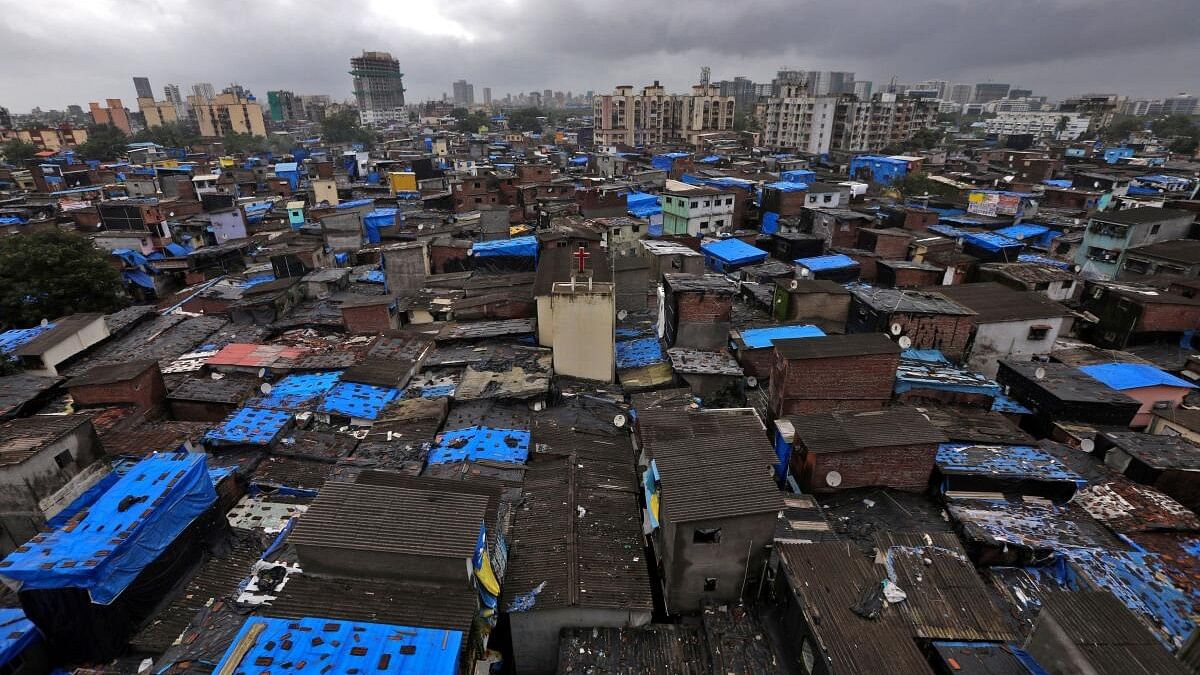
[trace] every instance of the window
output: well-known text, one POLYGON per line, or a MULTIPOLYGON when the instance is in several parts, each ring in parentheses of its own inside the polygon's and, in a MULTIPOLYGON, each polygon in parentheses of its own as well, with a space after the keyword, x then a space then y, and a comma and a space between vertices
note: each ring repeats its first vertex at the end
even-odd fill
POLYGON ((708 200, 707 200, 703 202, 703 206, 705 207, 709 207, 711 206, 711 202, 708 200))
POLYGON ((718 219, 714 221, 714 226, 719 227, 723 225, 723 219, 718 219))
POLYGON ((734 198, 727 198, 725 202, 726 205, 732 205, 734 200, 732 199, 734 198))
POLYGON ((1039 291, 1044 291, 1048 290, 1050 285, 1049 282, 1043 282, 1039 283, 1035 283, 1034 290, 1039 291))
POLYGON ((694 201, 690 203, 690 208, 694 209, 697 208, 698 208, 698 202, 694 201))
POLYGON ((482 197, 475 197, 474 200, 475 203, 482 203, 483 200, 482 197))
POLYGON ((717 592, 718 582, 717 578, 708 577, 710 578, 705 578, 703 588, 704 592, 717 592))
POLYGON ((75 462, 69 450, 64 450, 56 455, 54 459, 58 467, 63 469, 75 462))
POLYGON ((1161 225, 1162 224, 1154 224, 1151 228, 1150 230, 1150 234, 1153 235, 1158 233, 1160 229, 1161 225))
POLYGON ((716 544, 720 543, 721 537, 721 528, 696 528, 693 532, 693 543, 706 544, 716 544))
POLYGON ((1027 339, 1030 341, 1038 341, 1045 340, 1048 336, 1051 326, 1045 325, 1035 325, 1030 327, 1027 339))
POLYGON ((702 230, 707 228, 710 222, 706 221, 701 221, 699 226, 702 230))
POLYGON ((832 202, 832 197, 834 197, 830 194, 827 194, 823 195, 823 202, 828 204, 832 202))

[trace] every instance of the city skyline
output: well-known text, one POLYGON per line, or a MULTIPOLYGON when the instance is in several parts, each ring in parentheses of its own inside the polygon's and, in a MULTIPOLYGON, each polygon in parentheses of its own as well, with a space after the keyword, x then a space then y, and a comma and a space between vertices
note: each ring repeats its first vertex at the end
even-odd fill
POLYGON ((744 75, 757 82, 768 81, 781 67, 855 72, 859 80, 911 82, 934 79, 959 83, 1010 82, 1057 100, 1090 91, 1110 92, 1137 98, 1160 98, 1200 88, 1190 64, 1200 60, 1200 46, 1192 37, 1192 8, 1184 0, 1156 0, 1153 11, 1106 0, 1090 4, 1084 13, 1070 0, 957 9, 925 1, 896 6, 863 1, 874 9, 855 13, 853 21, 825 6, 757 5, 753 13, 718 3, 689 3, 687 15, 669 7, 643 7, 617 2, 583 5, 521 1, 387 4, 363 0, 349 8, 293 7, 284 12, 272 2, 246 7, 221 1, 180 10, 174 3, 148 3, 140 20, 101 3, 83 5, 61 17, 68 25, 44 26, 29 6, 9 0, 0 0, 10 19, 0 29, 0 51, 9 67, 0 75, 1 104, 18 113, 114 98, 134 102, 133 74, 161 83, 238 82, 257 92, 280 89, 352 99, 346 61, 363 50, 389 51, 400 63, 410 101, 438 100, 448 83, 459 78, 492 90, 494 101, 509 93, 550 90, 604 92, 619 84, 641 86, 657 79, 671 91, 684 91, 698 80, 701 66, 711 66, 714 81, 744 75), (312 41, 300 57, 291 44, 250 43, 220 28, 234 10, 241 20, 268 30, 320 25, 328 40, 312 41), (49 54, 37 47, 53 30, 76 36, 49 54), (713 26, 746 39, 712 41, 713 26), (981 40, 970 26, 988 24, 988 36, 1011 35, 981 40), (105 54, 119 47, 122 58, 104 66, 105 54), (587 24, 587 32, 569 28, 587 24))

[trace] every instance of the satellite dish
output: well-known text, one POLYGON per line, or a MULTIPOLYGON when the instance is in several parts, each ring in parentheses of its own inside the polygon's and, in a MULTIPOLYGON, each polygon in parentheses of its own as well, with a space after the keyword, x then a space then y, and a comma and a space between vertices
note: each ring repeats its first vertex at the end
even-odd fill
POLYGON ((627 422, 627 419, 625 415, 619 413, 614 416, 613 421, 614 426, 620 428, 624 427, 627 422))
POLYGON ((829 487, 838 487, 842 482, 842 477, 840 473, 836 471, 831 471, 826 474, 825 481, 829 487))
POLYGON ((1093 452, 1095 448, 1095 444, 1094 440, 1090 439, 1083 439, 1080 443, 1080 449, 1084 452, 1089 453, 1093 452))
MULTIPOLYGON (((794 279, 789 282, 789 289, 794 290, 798 289, 799 285, 798 280, 794 279)), ((802 270, 802 275, 808 271, 806 270, 802 270)))
POLYGON ((890 327, 890 331, 893 336, 898 336, 902 333, 903 327, 898 323, 892 323, 890 327))
POLYGON ((210 376, 212 380, 219 380, 223 378, 224 377, 221 373, 217 372, 211 372, 210 376))
POLYGON ((617 312, 617 318, 622 321, 625 320, 628 315, 627 310, 622 309, 617 312))
POLYGON ((272 392, 273 388, 271 384, 263 381, 259 388, 264 395, 268 395, 272 392))
POLYGON ((746 384, 751 388, 757 388, 758 384, 757 378, 753 376, 749 376, 746 380, 746 384))
POLYGON ((1043 367, 1038 367, 1035 371, 1034 375, 1037 380, 1041 380, 1045 378, 1046 372, 1043 367))
POLYGON ((545 402, 538 400, 540 401, 534 401, 529 404, 529 406, 533 411, 538 412, 542 411, 545 407, 545 402))
POLYGON ((898 340, 898 345, 903 349, 909 349, 912 345, 912 340, 907 336, 901 336, 898 340))
POLYGON ((1079 273, 1082 269, 1080 265, 1073 265, 1071 270, 1075 273, 1079 273))

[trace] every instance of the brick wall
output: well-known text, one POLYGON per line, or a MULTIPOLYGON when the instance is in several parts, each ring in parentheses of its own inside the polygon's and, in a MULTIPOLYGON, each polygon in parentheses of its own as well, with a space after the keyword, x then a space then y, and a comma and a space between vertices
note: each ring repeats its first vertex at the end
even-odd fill
POLYGON ((911 236, 898 230, 894 231, 898 234, 866 230, 858 231, 857 248, 875 252, 881 259, 892 260, 902 260, 907 258, 908 249, 912 240, 911 236))
POLYGON ((231 404, 195 401, 182 401, 174 400, 169 402, 171 415, 173 419, 181 421, 204 422, 220 422, 240 406, 236 404, 231 404))
POLYGON ((880 271, 877 275, 877 279, 881 284, 885 282, 896 288, 917 288, 935 285, 939 285, 944 273, 939 270, 928 270, 905 268, 892 268, 886 272, 880 271))
POLYGON ((849 257, 858 263, 860 267, 860 272, 859 279, 865 282, 874 282, 877 277, 877 262, 884 258, 880 255, 867 250, 857 249, 839 249, 834 252, 843 254, 849 257))
POLYGON ((431 244, 429 250, 431 273, 438 274, 454 271, 461 271, 469 268, 468 248, 454 246, 431 244))
POLYGON ((905 447, 890 447, 849 452, 815 454, 804 452, 792 452, 792 473, 798 477, 801 488, 807 492, 832 492, 862 487, 886 487, 917 492, 927 489, 933 468, 938 446, 931 444, 905 447), (825 480, 831 470, 840 473, 841 483, 837 488, 830 487, 825 480))
POLYGON ((772 411, 777 417, 794 412, 809 412, 839 409, 866 410, 879 409, 891 399, 899 358, 899 354, 879 354, 847 356, 843 357, 788 360, 775 351, 769 393, 772 411))
POLYGON ((905 211, 903 227, 910 230, 925 230, 929 226, 937 223, 939 219, 939 214, 934 211, 927 211, 911 209, 905 211))
POLYGON ((681 292, 676 294, 677 317, 680 322, 703 323, 716 323, 727 322, 731 321, 732 303, 732 296, 727 294, 692 292, 681 292))
POLYGON ((347 331, 351 333, 376 333, 398 327, 398 319, 389 310, 389 305, 385 304, 342 308, 342 315, 347 331))
POLYGON ((898 323, 903 327, 902 334, 912 339, 912 347, 919 349, 940 349, 947 358, 953 361, 961 361, 965 356, 967 347, 973 328, 971 316, 946 315, 913 315, 896 313, 891 316, 889 323, 898 323))
POLYGON ((166 396, 166 388, 158 365, 154 365, 135 378, 124 382, 69 387, 69 391, 76 405, 82 407, 109 405, 132 405, 140 409, 151 409, 162 405, 166 396))
POLYGON ((1176 332, 1200 326, 1200 306, 1193 305, 1157 304, 1148 303, 1143 305, 1141 314, 1134 329, 1138 332, 1176 332))

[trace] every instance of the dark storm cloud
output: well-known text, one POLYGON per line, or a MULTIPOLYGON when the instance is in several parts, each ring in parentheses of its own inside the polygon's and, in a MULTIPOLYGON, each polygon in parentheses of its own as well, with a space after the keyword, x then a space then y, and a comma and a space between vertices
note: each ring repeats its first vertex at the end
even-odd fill
POLYGON ((0 0, 0 104, 20 111, 119 96, 132 106, 131 75, 149 75, 158 95, 165 83, 211 82, 219 88, 236 80, 261 95, 273 88, 349 97, 348 59, 363 48, 390 51, 400 60, 413 101, 440 96, 459 77, 493 89, 494 95, 545 88, 604 91, 619 83, 640 85, 656 79, 676 90, 695 82, 701 65, 711 65, 716 79, 742 74, 766 82, 778 67, 854 70, 860 79, 911 81, 930 78, 966 82, 992 80, 1024 85, 1052 97, 1092 91, 1111 91, 1137 96, 1158 96, 1198 88, 1194 64, 1200 62, 1195 0, 1013 0, 874 0, 839 2, 800 0, 703 0, 620 2, 613 0, 339 0, 335 2, 211 0, 186 4, 180 0, 57 2, 53 10, 22 0, 0 0))

